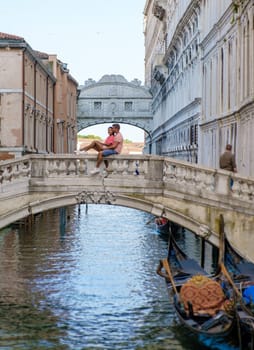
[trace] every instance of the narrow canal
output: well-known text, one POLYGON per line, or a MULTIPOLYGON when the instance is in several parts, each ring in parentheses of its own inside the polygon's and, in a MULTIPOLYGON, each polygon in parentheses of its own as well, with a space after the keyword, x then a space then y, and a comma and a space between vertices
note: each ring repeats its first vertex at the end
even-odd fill
MULTIPOLYGON (((89 205, 87 211, 84 204, 79 213, 78 206, 68 208, 66 224, 60 218, 59 209, 38 215, 30 232, 21 227, 3 229, 0 234, 0 348, 5 350, 22 349, 114 350, 175 350, 236 349, 229 341, 214 345, 206 343, 185 331, 178 323, 168 297, 164 280, 155 274, 158 260, 167 256, 167 240, 156 233, 154 224, 150 222, 152 218, 149 214, 128 208, 105 205, 89 205)), ((200 241, 187 231, 179 233, 178 239, 189 254, 199 259, 200 241)))

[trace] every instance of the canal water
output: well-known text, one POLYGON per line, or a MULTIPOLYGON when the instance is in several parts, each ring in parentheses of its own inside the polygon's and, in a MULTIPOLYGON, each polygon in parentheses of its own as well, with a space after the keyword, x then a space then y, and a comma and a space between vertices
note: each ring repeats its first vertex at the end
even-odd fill
MULTIPOLYGON (((67 208, 64 221, 60 210, 53 210, 37 216, 31 230, 21 226, 6 228, 0 232, 0 349, 9 350, 17 349, 112 350, 174 350, 237 349, 231 339, 214 344, 191 334, 179 325, 170 302, 164 280, 155 273, 159 260, 167 256, 167 239, 157 234, 151 215, 134 209, 107 205, 80 205, 67 208)), ((179 241, 187 253, 199 259, 200 253, 200 242, 192 233, 181 230, 177 235, 179 241)), ((207 267, 211 268, 210 252, 208 248, 207 252, 208 260, 207 267)))

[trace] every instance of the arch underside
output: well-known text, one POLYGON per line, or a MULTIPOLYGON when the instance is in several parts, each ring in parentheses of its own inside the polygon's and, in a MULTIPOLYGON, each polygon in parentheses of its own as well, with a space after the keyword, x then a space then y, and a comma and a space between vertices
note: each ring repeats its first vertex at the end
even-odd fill
MULTIPOLYGON (((25 202, 23 201, 22 207, 18 207, 14 210, 10 212, 10 210, 2 219, 2 227, 7 226, 16 221, 21 220, 31 215, 35 215, 46 211, 58 208, 76 205, 100 204, 121 206, 139 210, 158 216, 163 215, 171 221, 184 227, 197 234, 200 234, 200 228, 202 225, 197 218, 187 216, 172 207, 162 204, 162 201, 158 198, 157 204, 154 200, 154 196, 149 199, 149 195, 145 198, 124 194, 115 194, 108 191, 83 191, 83 192, 68 194, 65 195, 61 194, 56 194, 52 195, 52 192, 33 195, 26 195, 25 202)), ((217 244, 217 240, 213 238, 213 243, 217 244)), ((216 236, 215 232, 212 233, 216 236)))
POLYGON ((145 131, 146 133, 151 134, 152 129, 151 125, 152 121, 152 118, 146 117, 148 118, 136 118, 132 117, 127 119, 119 117, 120 118, 108 116, 110 117, 98 118, 100 117, 90 118, 85 118, 79 117, 78 119, 77 126, 78 132, 88 127, 94 126, 99 124, 112 123, 118 123, 127 124, 132 126, 137 127, 145 131))

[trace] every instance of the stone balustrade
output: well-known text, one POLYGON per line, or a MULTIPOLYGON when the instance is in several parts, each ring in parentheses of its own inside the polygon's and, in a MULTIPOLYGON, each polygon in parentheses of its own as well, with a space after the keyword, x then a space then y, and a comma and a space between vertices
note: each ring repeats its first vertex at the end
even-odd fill
MULTIPOLYGON (((121 155, 109 157, 110 167, 112 177, 131 177, 136 176, 134 182, 141 179, 161 181, 162 189, 167 190, 176 190, 181 193, 204 197, 214 194, 219 195, 221 200, 227 196, 236 200, 250 203, 254 203, 254 179, 246 177, 242 177, 236 173, 231 173, 221 170, 208 168, 195 164, 180 161, 170 158, 166 158, 157 156, 139 155, 121 155), (231 176, 235 182, 231 190, 229 185, 231 176)), ((0 199, 2 194, 10 190, 10 185, 14 188, 16 183, 28 183, 28 179, 39 178, 63 178, 74 177, 78 178, 87 177, 92 177, 88 174, 95 166, 96 160, 94 155, 82 155, 63 154, 59 155, 30 155, 14 160, 8 160, 0 162, 0 199)))
POLYGON ((17 180, 30 177, 31 171, 31 161, 29 157, 25 157, 21 159, 17 159, 13 160, 13 159, 0 162, 0 181, 1 185, 2 185, 6 183, 14 182, 17 180))
POLYGON ((31 165, 32 163, 28 156, 21 159, 14 159, 2 161, 0 163, 0 201, 11 196, 29 192, 29 181, 31 174, 31 165))
POLYGON ((252 240, 254 223, 254 200, 253 195, 254 179, 243 177, 238 174, 205 167, 169 158, 150 155, 121 155, 108 157, 110 169, 110 173, 106 175, 102 172, 91 177, 90 172, 96 165, 96 155, 82 155, 63 154, 59 155, 28 155, 19 159, 0 161, 0 229, 15 221, 49 209, 71 205, 87 203, 113 204, 131 207, 149 212, 157 216, 163 213, 171 220, 206 238, 213 244, 218 244, 219 228, 219 216, 223 214, 225 223, 225 231, 244 256, 254 261, 254 255, 250 244, 252 240), (233 189, 229 188, 231 176, 234 181, 233 189))
POLYGON ((220 201, 224 200, 228 203, 229 198, 244 202, 254 203, 254 178, 243 177, 236 173, 233 173, 219 169, 214 169, 201 166, 197 164, 193 164, 179 161, 173 159, 165 158, 163 161, 164 166, 163 171, 163 182, 166 189, 170 188, 177 189, 178 192, 187 193, 193 195, 204 197, 211 195, 220 196, 220 201), (230 189, 230 179, 233 178, 233 187, 230 189))

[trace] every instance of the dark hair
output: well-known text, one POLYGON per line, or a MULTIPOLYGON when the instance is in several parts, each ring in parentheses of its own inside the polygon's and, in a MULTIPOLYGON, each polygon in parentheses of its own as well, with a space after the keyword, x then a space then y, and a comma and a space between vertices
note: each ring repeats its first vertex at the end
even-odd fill
POLYGON ((232 145, 231 144, 227 144, 226 146, 226 150, 231 151, 232 149, 232 145))
POLYGON ((120 129, 120 125, 117 123, 113 124, 112 126, 118 129, 120 129))

